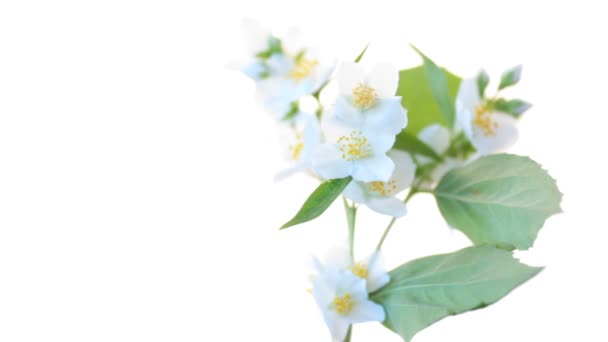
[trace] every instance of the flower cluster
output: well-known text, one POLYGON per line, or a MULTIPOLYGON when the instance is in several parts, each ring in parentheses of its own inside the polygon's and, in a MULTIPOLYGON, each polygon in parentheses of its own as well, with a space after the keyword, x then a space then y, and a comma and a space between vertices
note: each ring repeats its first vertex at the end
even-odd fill
POLYGON ((381 261, 380 253, 376 252, 363 261, 355 262, 346 249, 335 249, 329 254, 325 263, 321 263, 318 259, 314 259, 316 273, 313 277, 311 292, 317 303, 330 330, 333 340, 339 342, 343 341, 351 324, 373 321, 384 321, 385 315, 384 308, 368 298, 368 294, 381 288, 389 282, 389 275, 383 267, 381 261))
POLYGON ((343 193, 346 197, 375 211, 396 217, 405 216, 405 204, 394 196, 410 186, 414 178, 416 165, 406 152, 392 150, 396 135, 407 126, 407 112, 401 103, 401 97, 395 95, 398 83, 398 70, 389 64, 378 64, 368 72, 356 62, 343 62, 337 69, 335 77, 340 92, 331 107, 313 114, 299 110, 299 99, 313 94, 317 100, 320 90, 328 83, 334 63, 324 64, 314 57, 310 49, 297 43, 301 40, 291 33, 282 39, 277 38, 257 24, 247 20, 245 25, 250 49, 249 61, 240 70, 256 82, 258 100, 277 120, 283 131, 285 155, 291 166, 277 174, 277 179, 282 179, 302 170, 323 180, 350 177, 354 180, 343 193))
MULTIPOLYGON (((485 166, 487 173, 495 173, 500 166, 483 157, 503 151, 517 140, 517 119, 531 106, 522 100, 507 100, 499 96, 500 90, 518 83, 521 73, 521 66, 504 72, 495 96, 485 95, 490 78, 483 71, 471 79, 460 79, 457 97, 451 97, 445 72, 423 54, 424 68, 400 71, 388 63, 380 63, 368 70, 358 63, 365 51, 354 61, 335 62, 321 58, 293 29, 283 37, 277 37, 256 23, 248 20, 244 26, 248 44, 248 53, 239 70, 255 82, 259 102, 275 119, 281 131, 285 157, 290 164, 275 177, 283 179, 299 172, 307 173, 323 182, 298 213, 284 228, 316 218, 341 194, 347 214, 350 248, 336 251, 324 264, 316 259, 311 292, 328 326, 334 341, 349 341, 351 324, 373 321, 382 322, 407 340, 428 323, 418 313, 404 308, 417 307, 420 303, 402 304, 412 300, 407 294, 408 288, 402 278, 392 281, 380 261, 380 249, 395 220, 407 214, 406 202, 417 193, 434 193, 448 223, 466 234, 476 243, 518 247, 529 245, 531 241, 521 242, 521 236, 534 238, 539 227, 522 219, 528 216, 512 213, 514 206, 502 207, 507 202, 498 200, 506 195, 496 191, 509 188, 512 184, 503 184, 461 193, 485 166), (355 216, 360 205, 392 218, 374 253, 367 259, 356 262, 353 258, 355 216), (514 229, 493 218, 502 211, 509 222, 521 217, 524 232, 502 233, 514 229), (320 103, 320 95, 331 81, 338 90, 330 105, 320 103), (412 315, 413 325, 391 321, 387 306, 399 311, 398 317, 412 315), (316 110, 302 110, 305 99, 316 101, 316 110), (482 196, 497 202, 490 206, 468 196, 482 196), (465 171, 465 176, 446 180, 457 168, 465 171), (403 83, 429 89, 426 93, 414 92, 403 83), (461 202, 441 205, 440 196, 461 202), (474 231, 477 221, 486 222, 482 232, 474 231), (429 120, 439 108, 443 118, 429 120), (391 286, 400 287, 399 291, 382 291, 391 286), (399 196, 409 188, 407 196, 399 196), (468 169, 470 164, 483 161, 468 169), (416 114, 408 113, 407 106, 416 114)), ((450 301, 452 288, 439 288, 440 284, 431 283, 429 295, 415 300, 430 300, 429 308, 438 308, 437 319, 448 312, 463 312, 476 307, 450 307, 459 301, 450 301), (440 304, 433 303, 432 291, 439 291, 440 304)), ((502 257, 499 250, 481 248, 470 251, 462 250, 455 260, 470 253, 486 255, 490 261, 502 257)), ((527 161, 505 155, 497 160, 510 170, 517 170, 521 162, 532 168, 527 161)), ((439 257, 423 263, 422 268, 430 267, 425 276, 433 275, 446 266, 439 257)), ((541 201, 522 199, 521 210, 541 201)), ((550 188, 551 182, 544 173, 537 181, 550 188)), ((544 209, 534 222, 544 221, 551 212, 544 209)), ((462 274, 464 283, 474 278, 476 270, 462 274)), ((422 270, 406 264, 403 268, 405 274, 422 270)), ((505 182, 513 178, 497 177, 486 181, 505 182)), ((520 269, 528 278, 533 275, 526 269, 520 269)), ((462 267, 471 267, 465 256, 462 267)), ((530 183, 524 180, 521 186, 524 190, 530 183)), ((547 193, 555 194, 560 192, 551 188, 547 193)), ((524 213, 542 211, 532 208, 524 213)), ((477 307, 487 301, 484 296, 477 307)), ((504 287, 517 286, 518 281, 504 287)), ((555 205, 556 199, 547 197, 555 205)))

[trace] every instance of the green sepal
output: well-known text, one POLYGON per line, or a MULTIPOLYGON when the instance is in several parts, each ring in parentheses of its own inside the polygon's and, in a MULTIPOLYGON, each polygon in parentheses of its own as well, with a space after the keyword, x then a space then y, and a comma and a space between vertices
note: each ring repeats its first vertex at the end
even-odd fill
POLYGON ((522 65, 518 65, 505 71, 501 76, 501 80, 498 89, 501 90, 507 87, 512 86, 518 83, 521 78, 522 69, 522 65))

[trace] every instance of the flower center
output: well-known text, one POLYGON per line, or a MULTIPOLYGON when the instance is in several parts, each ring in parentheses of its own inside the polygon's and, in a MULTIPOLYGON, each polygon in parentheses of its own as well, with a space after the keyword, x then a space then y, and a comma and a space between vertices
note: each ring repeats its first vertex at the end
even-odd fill
POLYGON ((475 125, 476 125, 482 129, 485 136, 492 136, 496 135, 496 130, 499 126, 498 123, 493 120, 491 114, 485 105, 479 105, 475 107, 475 117, 473 121, 475 125))
POLYGON ((331 306, 338 314, 344 316, 350 313, 356 304, 356 303, 350 294, 351 293, 347 293, 342 296, 337 296, 332 303, 331 306))
POLYGON ((367 138, 363 134, 361 131, 353 131, 347 136, 342 136, 338 139, 337 144, 339 145, 339 149, 342 153, 342 158, 348 161, 351 161, 370 156, 372 155, 372 147, 369 143, 367 138))
POLYGON ((358 108, 363 110, 368 109, 372 107, 376 104, 377 100, 377 95, 375 89, 372 88, 360 82, 352 91, 353 98, 353 102, 354 106, 358 108))
POLYGON ((369 191, 377 193, 382 196, 387 196, 393 193, 397 188, 396 181, 394 180, 390 180, 389 182, 375 181, 368 183, 368 187, 369 191))
POLYGON ((310 76, 318 64, 318 60, 313 60, 302 57, 297 60, 292 68, 289 73, 288 78, 298 82, 310 76))
POLYGON ((368 275, 368 270, 367 266, 363 263, 359 262, 357 262, 350 268, 351 272, 356 276, 363 279, 366 279, 368 275))
POLYGON ((287 147, 289 148, 290 156, 292 160, 297 161, 300 157, 302 153, 304 146, 304 144, 303 140, 302 133, 297 133, 296 136, 296 142, 293 144, 291 144, 287 147))

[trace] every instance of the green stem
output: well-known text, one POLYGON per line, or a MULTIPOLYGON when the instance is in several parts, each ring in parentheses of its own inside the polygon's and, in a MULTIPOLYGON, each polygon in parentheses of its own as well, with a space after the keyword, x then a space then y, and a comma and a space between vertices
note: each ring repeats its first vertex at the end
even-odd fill
MULTIPOLYGON (((388 234, 396 221, 396 217, 393 217, 386 228, 376 248, 378 252, 381 248, 388 234)), ((420 191, 416 188, 412 187, 404 200, 404 203, 407 203, 415 194, 419 192, 420 191)))
POLYGON ((354 243, 355 232, 356 210, 356 206, 350 206, 345 198, 343 196, 343 201, 346 214, 348 228, 349 248, 351 258, 354 260, 354 243))
POLYGON ((352 329, 352 324, 351 327, 350 325, 346 336, 344 342, 349 342, 351 341, 352 329))

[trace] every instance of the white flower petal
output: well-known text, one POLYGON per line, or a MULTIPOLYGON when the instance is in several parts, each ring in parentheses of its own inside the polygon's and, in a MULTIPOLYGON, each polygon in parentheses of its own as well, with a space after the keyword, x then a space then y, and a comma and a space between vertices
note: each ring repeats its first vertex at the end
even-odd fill
POLYGON ((252 62, 241 68, 240 67, 240 71, 248 77, 254 80, 255 80, 259 79, 259 75, 263 73, 266 69, 266 68, 262 62, 256 60, 252 62))
POLYGON ((401 106, 401 97, 392 97, 379 100, 373 107, 362 113, 365 120, 365 128, 373 131, 378 133, 376 134, 396 135, 407 126, 407 111, 401 106))
POLYGON ((324 266, 317 257, 313 257, 312 260, 312 266, 316 274, 321 274, 325 272, 326 270, 324 266))
POLYGON ((514 144, 518 137, 517 123, 516 119, 506 114, 500 113, 490 113, 491 117, 498 125, 494 135, 485 135, 483 129, 473 124, 473 135, 471 138, 471 142, 480 154, 483 155, 500 152, 505 150, 514 144))
POLYGON ((360 323, 373 321, 377 321, 381 322, 385 320, 385 313, 384 308, 380 305, 373 302, 369 300, 363 300, 365 301, 358 302, 351 312, 348 316, 349 320, 353 323, 360 323))
POLYGON ((290 104, 293 100, 283 94, 285 90, 285 80, 274 77, 266 79, 262 79, 257 82, 256 93, 257 100, 259 101, 265 110, 275 117, 276 120, 281 120, 290 109, 290 104))
POLYGON ((333 311, 325 311, 323 314, 326 323, 329 329, 332 336, 332 342, 343 342, 346 337, 348 330, 350 326, 350 322, 343 317, 339 315, 333 311))
POLYGON ((476 107, 481 104, 481 99, 479 95, 477 83, 476 79, 463 79, 460 84, 459 90, 456 99, 456 119, 460 127, 470 139, 473 135, 472 124, 473 117, 476 107))
POLYGON ((325 264, 328 270, 337 271, 348 269, 352 263, 352 258, 349 251, 345 246, 340 248, 333 248, 329 250, 326 256, 326 262, 325 264))
POLYGON ((336 103, 334 109, 333 114, 335 118, 344 124, 358 130, 362 128, 365 121, 364 114, 351 105, 350 101, 348 101, 345 96, 340 96, 336 99, 336 103))
POLYGON ((374 154, 384 154, 391 149, 395 142, 395 135, 377 135, 372 132, 368 131, 364 131, 363 133, 366 137, 368 141, 372 148, 374 154))
POLYGON ((303 36, 301 30, 295 27, 289 27, 282 40, 282 45, 286 52, 294 55, 302 51, 305 47, 303 36))
POLYGON ((366 183, 356 181, 352 181, 345 189, 342 194, 349 199, 357 203, 364 204, 367 200, 366 192, 365 191, 366 183))
POLYGON ((411 156, 407 153, 402 151, 394 150, 388 151, 388 156, 392 159, 395 164, 395 170, 391 178, 391 179, 396 181, 396 188, 394 193, 398 193, 410 187, 415 177, 416 169, 416 165, 413 160, 411 156))
POLYGON ((470 140, 473 135, 473 122, 472 124, 473 116, 473 109, 464 108, 458 105, 456 113, 456 118, 458 126, 465 134, 470 140))
POLYGON ((335 298, 337 293, 336 288, 338 280, 339 280, 337 274, 334 272, 320 272, 313 280, 312 294, 316 302, 321 310, 325 310, 333 301, 335 298))
POLYGON ((370 87, 374 88, 378 96, 381 98, 394 96, 397 90, 399 77, 399 70, 389 63, 380 63, 375 66, 370 72, 367 79, 367 83, 370 87))
POLYGON ((321 124, 323 134, 327 143, 337 143, 339 138, 345 136, 349 136, 353 131, 357 132, 361 130, 357 127, 354 127, 348 124, 337 116, 332 113, 328 115, 323 116, 321 124))
POLYGON ((383 198, 370 198, 366 203, 367 207, 379 213, 397 218, 402 217, 407 214, 406 205, 402 201, 394 197, 385 197, 383 198))
POLYGON ((390 277, 382 262, 382 257, 380 252, 376 252, 370 256, 366 262, 368 268, 367 287, 367 292, 370 293, 377 290, 386 285, 390 281, 390 277))
POLYGON ((268 43, 270 36, 270 31, 263 27, 258 22, 251 18, 244 18, 241 23, 241 34, 246 42, 250 53, 255 54, 264 51, 268 48, 268 43))
POLYGON ((365 72, 363 68, 358 63, 352 62, 344 62, 339 68, 336 75, 336 81, 337 79, 340 94, 347 96, 351 96, 353 89, 357 87, 361 83, 365 83, 365 72))
POLYGON ((390 178, 394 170, 394 163, 389 157, 384 154, 379 154, 368 158, 364 158, 353 161, 352 175, 353 179, 364 182, 381 181, 388 181, 390 178))
POLYGON ((439 124, 434 124, 426 127, 419 132, 418 137, 419 139, 430 147, 438 154, 443 154, 448 148, 450 144, 450 134, 449 130, 445 127, 439 124))
POLYGON ((478 88, 476 79, 463 79, 460 84, 458 93, 456 98, 456 102, 457 106, 461 106, 466 109, 472 110, 480 104, 481 100, 478 88))
POLYGON ((323 144, 318 147, 314 154, 312 164, 313 164, 313 168, 323 179, 330 179, 343 178, 349 176, 353 170, 353 163, 342 158, 342 153, 335 144, 323 144))
POLYGON ((292 58, 286 55, 282 54, 273 54, 266 62, 268 66, 270 74, 279 76, 283 77, 289 74, 294 65, 294 62, 292 58))

